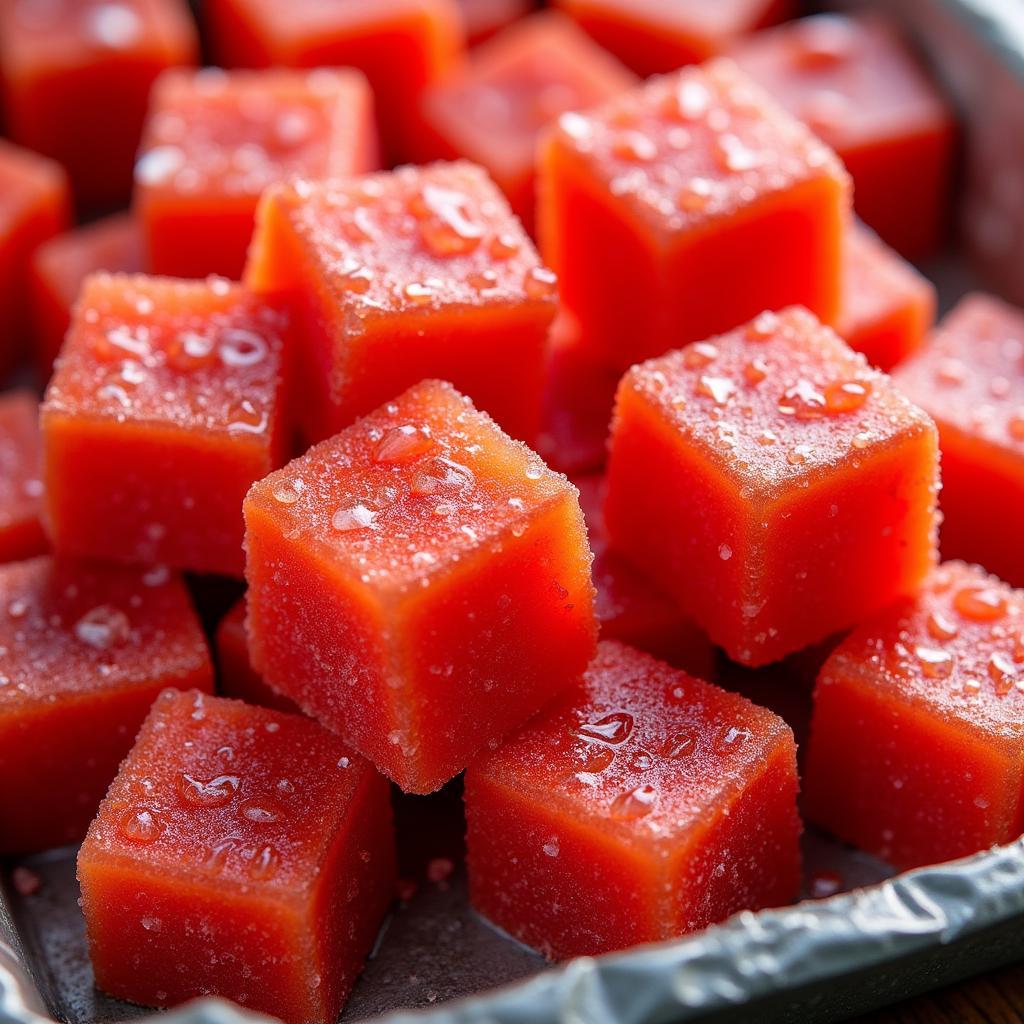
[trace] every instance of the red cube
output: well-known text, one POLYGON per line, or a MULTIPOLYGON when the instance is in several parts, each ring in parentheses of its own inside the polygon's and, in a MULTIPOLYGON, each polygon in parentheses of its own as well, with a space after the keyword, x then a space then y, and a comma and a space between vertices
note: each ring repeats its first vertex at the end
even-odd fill
POLYGON ((245 280, 257 291, 289 297, 299 313, 298 363, 301 425, 313 441, 327 437, 425 377, 446 379, 465 392, 516 438, 532 441, 538 427, 547 332, 557 307, 556 284, 498 190, 482 170, 466 162, 401 168, 393 172, 323 183, 295 182, 269 189, 262 202, 245 280))
POLYGON ((245 597, 238 601, 221 621, 216 631, 216 652, 218 671, 218 689, 223 695, 240 699, 248 703, 281 711, 297 712, 298 708, 292 701, 274 691, 252 667, 248 647, 248 639, 245 621, 247 608, 245 597))
POLYGON ((485 754, 467 771, 465 788, 470 895, 475 908, 515 938, 541 951, 549 959, 598 954, 644 942, 668 939, 724 919, 735 912, 785 904, 794 899, 799 888, 800 864, 795 746, 790 728, 773 713, 623 645, 603 641, 583 681, 492 753, 485 754))
POLYGON ((572 17, 601 45, 642 76, 673 71, 685 64, 698 63, 720 53, 737 38, 786 18, 795 6, 792 0, 639 0, 555 0, 556 6, 572 17))
POLYGON ((908 258, 918 258, 933 250, 943 235, 954 149, 955 127, 953 112, 889 19, 877 14, 850 16, 823 14, 790 23, 741 41, 729 52, 743 70, 762 85, 836 151, 853 178, 856 213, 887 242, 908 258))
POLYGON ((19 359, 30 333, 30 307, 26 297, 29 283, 29 268, 34 254, 41 244, 67 227, 71 217, 69 188, 66 176, 60 166, 50 160, 0 140, 0 193, 3 197, 3 208, 0 212, 0 320, 4 325, 4 335, 0 343, 0 378, 10 371, 19 359))
POLYGON ((91 960, 97 986, 106 993, 141 1005, 172 1006, 195 996, 218 995, 291 1024, 333 1024, 371 948, 393 894, 395 858, 388 785, 371 766, 310 720, 195 692, 166 691, 158 698, 98 813, 77 859, 91 960))
POLYGON ((408 792, 430 793, 461 771, 480 748, 518 726, 582 672, 592 654, 596 631, 585 528, 575 489, 522 444, 510 439, 449 385, 428 380, 253 486, 245 502, 250 654, 254 666, 274 688, 341 735, 408 792))
POLYGON ((815 708, 805 774, 807 813, 839 837, 901 868, 943 861, 1016 839, 1022 831, 1021 809, 1024 798, 1024 726, 1020 712, 1024 696, 1024 596, 975 566, 951 561, 935 569, 916 597, 905 599, 861 625, 835 650, 822 669, 815 692, 815 708))
POLYGON ((48 547, 41 520, 43 490, 39 425, 39 406, 35 396, 27 391, 15 391, 0 395, 0 562, 16 561, 44 553, 48 547))
POLYGON ((662 78, 656 78, 586 114, 566 113, 543 140, 539 155, 538 230, 544 257, 559 275, 562 302, 576 315, 588 344, 607 362, 623 370, 636 361, 732 327, 766 310, 799 302, 830 323, 839 308, 841 240, 849 198, 848 179, 837 158, 802 125, 776 105, 728 61, 718 60, 662 78))
POLYGON ((940 540, 943 557, 976 561, 1015 586, 1024 586, 1024 549, 1020 535, 1021 511, 1024 506, 1024 312, 988 295, 973 294, 963 299, 944 319, 923 349, 899 368, 894 378, 900 388, 935 419, 938 426, 942 456, 941 526, 940 540))
POLYGON ((596 592, 595 611, 602 639, 618 641, 651 654, 702 679, 713 679, 716 672, 716 652, 709 639, 680 609, 677 603, 610 547, 604 522, 603 509, 606 482, 602 474, 592 474, 573 479, 579 491, 593 555, 592 574, 596 592))
POLYGON ((8 132, 14 141, 60 161, 69 171, 78 200, 87 206, 122 204, 129 196, 134 161, 152 83, 164 68, 196 62, 199 44, 187 4, 181 0, 57 0, 47 3, 13 0, 0 6, 0 64, 8 132))
POLYGON ((852 348, 864 354, 870 363, 887 372, 918 349, 935 321, 936 291, 931 282, 876 237, 870 230, 854 223, 845 236, 842 299, 835 330, 852 348))
POLYGON ((203 9, 216 62, 227 67, 301 67, 346 66, 363 71, 372 86, 383 140, 390 157, 397 160, 420 150, 422 128, 418 110, 424 89, 459 67, 463 54, 463 26, 456 0, 347 0, 326 4, 321 0, 220 0, 211 0, 203 9))
POLYGON ((146 570, 44 557, 0 567, 0 739, 0 853, 29 852, 77 841, 82 837, 155 697, 166 687, 213 689, 212 669, 205 641, 182 580, 161 567, 146 570))
POLYGON ((667 591, 732 659, 750 666, 765 664, 850 626, 899 597, 913 592, 934 562, 938 457, 935 425, 864 359, 804 309, 763 314, 741 329, 634 367, 620 383, 611 440, 605 513, 610 543, 667 591))
POLYGON ((129 214, 116 214, 60 234, 44 243, 36 250, 30 265, 30 296, 32 303, 35 365, 40 379, 45 382, 49 377, 71 321, 71 311, 82 283, 91 274, 98 271, 136 273, 143 269, 141 240, 135 220, 129 214))
POLYGON ((284 461, 291 438, 284 415, 286 317, 281 311, 226 280, 187 281, 139 276, 98 274, 87 278, 42 408, 46 502, 50 534, 57 551, 136 563, 165 563, 178 568, 240 576, 243 568, 241 502, 251 484, 284 461))
POLYGON ((484 167, 507 196, 513 209, 530 231, 533 227, 535 194, 535 153, 541 130, 563 112, 594 106, 636 85, 637 79, 569 20, 554 12, 543 12, 520 21, 474 52, 464 72, 441 81, 426 92, 423 103, 424 119, 432 136, 427 155, 447 159, 466 158, 484 167))
POLYGON ((303 71, 276 70, 227 72, 209 67, 200 71, 177 70, 165 73, 155 83, 135 176, 134 208, 143 234, 148 271, 180 277, 201 277, 214 272, 235 279, 241 278, 259 196, 267 186, 294 176, 317 178, 363 173, 379 166, 372 94, 364 76, 350 69, 303 71))

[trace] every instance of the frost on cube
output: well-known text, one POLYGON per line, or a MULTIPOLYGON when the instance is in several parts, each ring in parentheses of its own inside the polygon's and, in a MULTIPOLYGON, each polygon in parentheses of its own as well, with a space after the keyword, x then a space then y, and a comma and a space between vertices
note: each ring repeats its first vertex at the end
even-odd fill
POLYGON ((543 256, 559 276, 562 302, 578 317, 586 339, 605 359, 624 369, 639 360, 731 328, 766 310, 799 302, 830 323, 838 312, 842 231, 849 205, 849 181, 837 156, 727 61, 720 60, 649 81, 591 111, 563 115, 542 141, 539 154, 538 230, 543 256))
POLYGON ((48 546, 41 519, 43 486, 41 476, 41 445, 38 423, 39 405, 34 395, 26 390, 9 391, 0 397, 0 562, 16 561, 44 553, 48 546))
POLYGON ((799 889, 800 863, 795 746, 790 728, 773 713, 621 644, 603 640, 583 681, 493 752, 482 756, 467 770, 465 792, 470 893, 475 908, 514 937, 555 959, 598 954, 644 942, 668 939, 724 919, 736 911, 788 904, 799 889))
POLYGON ((392 163, 410 159, 419 149, 422 129, 420 110, 422 95, 427 86, 461 69, 464 43, 461 13, 455 0, 354 0, 325 4, 320 0, 226 0, 218 0, 203 9, 209 41, 217 63, 227 67, 351 67, 365 74, 372 88, 387 154, 392 163))
POLYGON ((252 667, 248 646, 248 636, 246 626, 247 603, 244 596, 232 608, 219 623, 216 634, 216 646, 219 692, 226 696, 243 700, 248 703, 281 711, 295 712, 299 710, 292 701, 274 691, 252 667))
POLYGON ((187 2, 180 0, 58 0, 42 3, 29 1, 0 4, 0 77, 3 81, 6 132, 12 140, 62 163, 71 177, 77 201, 92 209, 122 205, 130 195, 133 165, 152 83, 161 71, 171 66, 195 64, 199 45, 187 2))
POLYGON ((934 321, 936 305, 935 286, 915 268, 882 242, 868 229, 854 222, 848 229, 844 239, 844 253, 841 306, 835 330, 855 350, 863 353, 870 363, 888 372, 920 348, 934 321))
POLYGON ((765 664, 851 626, 898 597, 913 592, 934 561, 938 459, 936 430, 931 420, 899 393, 887 376, 876 370, 805 310, 797 307, 764 314, 734 332, 686 347, 633 368, 620 384, 611 442, 605 515, 611 544, 665 589, 732 659, 750 667, 765 664))
POLYGON ((896 371, 896 384, 937 421, 942 453, 941 531, 940 542, 943 557, 976 561, 1015 586, 1024 586, 1024 549, 1020 535, 1021 510, 1024 505, 1024 311, 990 296, 977 293, 965 297, 942 321, 923 349, 896 371))
POLYGON ((101 273, 86 280, 66 342, 43 403, 44 478, 49 529, 56 550, 79 555, 240 576, 243 568, 241 502, 250 485, 284 461, 290 439, 285 416, 285 339, 288 321, 282 310, 220 278, 192 281, 101 273))
POLYGON ((944 861, 1016 839, 1022 831, 1021 808, 1024 795, 1024 727, 1021 716, 1024 688, 1024 596, 976 566, 947 561, 932 572, 916 597, 905 599, 861 625, 840 644, 819 673, 805 776, 808 816, 838 836, 902 869, 944 861))
POLYGON ((402 168, 394 172, 325 183, 295 182, 269 190, 263 200, 245 277, 257 292, 288 295, 301 312, 298 345, 299 374, 304 400, 299 422, 312 440, 326 437, 428 376, 450 381, 517 438, 530 442, 538 429, 546 338, 557 307, 556 284, 495 185, 474 164, 456 163, 402 168))
POLYGON ((364 77, 351 69, 225 71, 211 67, 198 71, 176 69, 163 73, 155 84, 135 175, 134 210, 142 229, 148 271, 182 277, 200 277, 214 272, 237 280, 242 274, 259 197, 267 186, 300 174, 313 179, 366 172, 377 168, 377 143, 371 91, 364 77))
POLYGON ((432 135, 429 156, 467 159, 482 165, 499 185, 528 229, 533 226, 535 193, 535 153, 539 132, 562 112, 592 107, 637 84, 636 78, 564 16, 548 11, 523 19, 472 53, 465 73, 449 77, 430 88, 423 99, 424 119, 432 135), (496 118, 500 118, 502 131, 495 131, 496 118))
POLYGON ((48 240, 36 250, 31 262, 30 295, 32 304, 34 359, 40 381, 47 381, 70 324, 72 308, 84 279, 94 272, 137 273, 143 270, 141 238, 135 221, 128 213, 118 213, 64 232, 48 240))
POLYGON ((31 852, 80 840, 156 696, 166 687, 213 689, 213 675, 205 640, 182 580, 164 568, 139 569, 42 557, 0 567, 0 771, 5 782, 0 791, 0 853, 31 852))
POLYGON ((942 239, 954 155, 955 123, 952 110, 893 21, 876 11, 852 16, 825 14, 799 19, 740 41, 728 52, 742 70, 759 83, 836 152, 853 178, 855 207, 859 216, 904 256, 913 260, 928 255, 942 239))
POLYGON ((395 879, 394 841, 388 787, 384 779, 332 734, 304 718, 192 692, 166 692, 159 697, 107 795, 78 855, 78 871, 91 958, 97 986, 109 995, 145 1006, 173 1006, 195 996, 217 995, 290 1024, 333 1024, 369 951, 393 894, 395 879))
POLYGON ((254 486, 245 502, 250 649, 255 670, 308 713, 343 736, 407 792, 430 793, 463 769, 476 751, 522 723, 583 671, 592 653, 596 632, 586 533, 575 489, 524 445, 509 438, 448 384, 424 382, 254 486))

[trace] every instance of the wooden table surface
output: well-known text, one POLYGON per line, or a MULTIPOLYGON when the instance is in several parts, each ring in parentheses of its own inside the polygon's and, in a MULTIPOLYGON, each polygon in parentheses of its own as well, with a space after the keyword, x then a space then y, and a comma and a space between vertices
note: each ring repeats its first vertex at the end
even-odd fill
POLYGON ((965 982, 911 999, 905 1002, 857 1019, 856 1024, 1024 1024, 1024 964, 1004 968, 965 982))

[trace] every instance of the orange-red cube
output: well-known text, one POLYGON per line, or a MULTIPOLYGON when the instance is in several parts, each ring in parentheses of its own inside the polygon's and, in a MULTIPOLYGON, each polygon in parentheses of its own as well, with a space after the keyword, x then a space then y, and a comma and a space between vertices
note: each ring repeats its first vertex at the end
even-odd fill
POLYGON ((38 401, 29 391, 15 391, 0 395, 0 562, 26 559, 45 552, 48 546, 41 519, 43 493, 38 401))
POLYGON ((252 667, 248 649, 248 638, 245 624, 247 603, 244 597, 231 608, 218 625, 216 636, 216 652, 218 672, 218 689, 223 695, 243 700, 248 703, 276 710, 294 712, 299 711, 293 702, 274 691, 252 667))
POLYGON ((919 258, 933 250, 943 235, 954 151, 955 127, 953 112, 892 23, 879 14, 851 16, 824 14, 792 22, 742 41, 729 52, 742 69, 762 85, 836 151, 853 178, 856 213, 887 242, 908 258, 919 258))
POLYGON ((80 840, 156 696, 166 687, 213 689, 212 669, 205 641, 182 580, 161 567, 145 570, 43 557, 0 567, 0 769, 5 783, 0 789, 0 853, 31 852, 80 840))
POLYGON ((135 220, 129 214, 116 214, 63 233, 47 241, 36 250, 30 265, 30 295, 32 302, 34 351, 36 368, 41 380, 47 381, 71 321, 71 311, 82 283, 87 276, 98 271, 136 273, 143 269, 141 240, 135 220))
POLYGON ((299 422, 311 439, 325 438, 427 376, 449 380, 516 437, 530 442, 538 430, 547 332, 557 307, 556 283, 496 187, 478 167, 462 162, 400 169, 390 173, 323 183, 297 181, 270 189, 263 199, 245 280, 257 291, 289 297, 298 311, 299 422))
POLYGON ((29 269, 34 253, 43 242, 66 229, 70 219, 70 195, 66 175, 57 163, 0 140, 0 194, 4 197, 0 213, 0 318, 4 325, 3 337, 0 341, 0 377, 11 370, 21 355, 30 333, 30 306, 28 301, 29 269))
POLYGON ((907 598, 858 627, 836 650, 822 668, 816 688, 810 745, 804 774, 808 815, 837 835, 901 869, 943 861, 1016 839, 1024 829, 1024 728, 1021 716, 1024 686, 1024 595, 974 566, 951 561, 934 570, 916 597, 907 598))
POLYGON ((673 71, 685 64, 698 63, 720 53, 738 37, 783 19, 794 7, 792 0, 639 0, 555 0, 556 6, 575 19, 595 40, 642 76, 673 71))
POLYGON ((593 111, 563 115, 542 143, 539 159, 538 228, 543 255, 560 277, 561 300, 578 317, 584 337, 604 359, 623 369, 637 361, 733 327, 765 310, 800 302, 829 323, 839 311, 841 239, 849 198, 848 179, 835 155, 802 125, 776 105, 728 61, 717 60, 643 85, 593 111))
POLYGON ((936 291, 932 283, 867 229, 855 223, 847 232, 844 245, 843 284, 840 312, 836 322, 836 331, 854 349, 864 354, 870 363, 888 372, 918 349, 935 321, 936 291))
POLYGON ((177 70, 165 73, 155 83, 135 176, 134 209, 143 235, 148 271, 180 277, 199 277, 214 273, 237 279, 241 277, 259 198, 267 186, 294 176, 321 178, 362 173, 378 167, 372 94, 364 77, 351 69, 303 71, 276 70, 227 72, 211 67, 200 71, 177 70))
POLYGON ((735 912, 785 904, 794 899, 799 886, 800 864, 795 746, 790 728, 773 713, 623 645, 604 641, 582 681, 496 750, 477 759, 467 772, 465 790, 470 895, 474 906, 498 926, 551 959, 598 954, 640 943, 671 938, 721 920, 735 912))
POLYGON ((250 651, 253 665, 274 688, 349 741, 407 792, 430 793, 461 771, 480 748, 521 724, 582 672, 592 654, 596 630, 586 533, 575 489, 446 384, 428 380, 255 485, 245 502, 250 651))
POLYGON ((347 0, 330 3, 312 0, 212 0, 203 7, 215 58, 223 66, 260 68, 278 65, 289 67, 347 66, 363 71, 371 84, 386 150, 392 159, 407 158, 420 149, 422 128, 418 109, 424 88, 458 68, 463 56, 463 26, 456 0, 347 0))
POLYGON ((286 459, 290 438, 285 415, 285 342, 287 319, 282 311, 221 278, 190 282, 141 276, 100 274, 87 278, 42 408, 47 518, 54 546, 59 552, 138 563, 164 563, 178 568, 240 576, 243 568, 241 503, 250 485, 286 459))
POLYGON ((636 78, 567 19, 554 12, 543 12, 516 23, 473 53, 464 72, 447 78, 427 91, 423 102, 424 118, 432 137, 427 154, 442 158, 466 158, 484 167, 507 196, 513 209, 529 230, 533 227, 535 195, 535 154, 540 131, 563 112, 592 107, 636 85, 636 78))
POLYGON ((131 188, 133 165, 152 83, 162 69, 196 62, 199 41, 185 0, 54 0, 45 4, 30 0, 11 0, 0 7, 0 65, 8 132, 13 141, 56 159, 68 169, 79 202, 88 207, 123 204, 131 188))
POLYGON ((612 431, 605 512, 610 543, 665 589, 732 659, 749 666, 763 665, 851 626, 897 598, 913 592, 934 562, 938 460, 936 426, 882 375, 804 309, 763 314, 743 328, 634 367, 620 383, 612 431))
POLYGON ((195 996, 217 995, 290 1024, 333 1024, 373 944, 395 888, 395 852, 388 787, 384 779, 333 735, 306 719, 201 694, 167 691, 158 698, 88 833, 77 860, 91 961, 97 986, 106 993, 141 1005, 172 1006, 195 996))
POLYGON ((1024 312, 990 296, 976 293, 966 297, 944 318, 923 349, 899 369, 894 377, 899 387, 934 418, 938 426, 942 453, 941 531, 940 540, 943 557, 977 562, 1015 586, 1024 586, 1024 549, 1020 535, 1021 511, 1024 506, 1024 312))

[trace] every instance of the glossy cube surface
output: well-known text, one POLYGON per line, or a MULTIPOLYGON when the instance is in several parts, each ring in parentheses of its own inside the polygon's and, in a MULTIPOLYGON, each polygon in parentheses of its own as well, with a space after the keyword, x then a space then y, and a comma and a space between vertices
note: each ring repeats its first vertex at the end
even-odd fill
POLYGON ((903 255, 914 259, 928 254, 943 236, 956 126, 951 109, 895 26, 882 14, 874 13, 855 16, 825 14, 798 20, 741 41, 729 52, 738 64, 837 152, 853 179, 857 215, 903 255))
POLYGON ((737 911, 789 903, 798 890, 800 866, 795 747, 789 727, 774 714, 621 644, 603 642, 583 681, 496 750, 481 757, 467 772, 465 793, 471 899, 475 908, 511 935, 554 959, 603 953, 642 942, 667 939, 721 920, 737 911))
POLYGON ((1024 595, 974 566, 952 561, 936 568, 915 598, 908 598, 861 625, 832 653, 819 674, 805 780, 808 814, 838 836, 900 868, 944 861, 1016 839, 1024 828, 1024 734, 1019 706, 1024 699, 1024 595))
POLYGON ((243 562, 241 502, 250 485, 285 460, 289 438, 285 420, 284 313, 238 286, 216 277, 201 281, 100 274, 87 279, 43 405, 44 475, 49 530, 57 551, 139 563, 161 562, 195 571, 241 575, 243 562))
POLYGON ((649 82, 589 112, 564 114, 542 142, 539 153, 538 230, 543 255, 559 276, 561 301, 576 315, 589 345, 620 369, 672 347, 734 327, 765 310, 800 302, 828 322, 835 318, 839 306, 841 239, 849 198, 848 178, 835 155, 729 62, 718 60, 649 82))
POLYGON ((673 71, 685 64, 698 63, 718 54, 739 37, 787 17, 794 6, 790 0, 556 0, 556 6, 572 17, 601 45, 642 76, 673 71))
POLYGON ((531 442, 538 429, 547 331, 556 311, 556 283, 497 189, 480 168, 461 162, 398 169, 394 172, 324 183, 296 182, 270 189, 263 199, 245 280, 255 291, 289 296, 299 314, 298 371, 303 402, 298 410, 300 424, 313 441, 327 437, 425 377, 448 379, 516 437, 531 442))
POLYGON ((201 694, 167 691, 158 698, 89 831, 77 861, 92 964, 100 990, 141 1005, 171 1006, 198 995, 219 995, 292 1024, 331 1024, 336 1018, 374 940, 394 890, 395 858, 388 786, 370 765, 310 720, 201 694))
POLYGON ((5 325, 3 337, 0 341, 0 376, 6 375, 24 353, 31 329, 31 310, 27 295, 29 282, 29 266, 34 254, 43 243, 66 229, 71 217, 69 187, 66 175, 57 163, 0 139, 0 193, 4 199, 0 214, 0 317, 5 325))
POLYGON ((377 168, 377 143, 371 92, 364 76, 350 69, 234 71, 209 68, 198 71, 176 70, 163 74, 155 84, 135 175, 134 209, 143 234, 148 271, 180 277, 200 277, 214 272, 237 280, 242 274, 259 197, 267 186, 294 176, 321 178, 362 173, 377 168))
POLYGON ((418 149, 421 127, 419 104, 425 87, 457 69, 463 57, 464 36, 461 15, 455 0, 352 0, 326 4, 318 0, 295 0, 285 5, 276 0, 213 0, 204 10, 215 58, 225 67, 352 67, 364 72, 372 88, 386 150, 393 160, 406 159, 418 149))
POLYGON ((41 444, 38 425, 39 405, 34 395, 24 389, 0 394, 0 563, 29 558, 44 553, 49 546, 42 524, 42 473, 41 444))
POLYGON ((138 273, 143 269, 141 240, 135 220, 127 213, 110 216, 60 234, 43 243, 36 251, 31 262, 31 298, 32 302, 34 358, 39 378, 47 381, 71 321, 71 311, 83 281, 93 272, 138 273))
POLYGON ((160 72, 169 67, 196 63, 199 41, 185 0, 58 0, 42 3, 37 0, 12 0, 0 9, 0 71, 2 75, 8 131, 12 140, 62 162, 71 178, 78 201, 88 207, 124 204, 131 189, 133 161, 140 137, 151 85, 160 72))
POLYGON ((342 735, 407 792, 432 792, 463 769, 478 749, 519 725, 582 672, 592 652, 596 630, 586 534, 575 489, 446 384, 426 381, 255 485, 245 502, 250 651, 255 669, 308 713, 342 735))
POLYGON ((932 283, 869 230, 854 223, 845 236, 842 301, 835 331, 855 350, 863 353, 871 364, 887 372, 918 350, 935 321, 936 291, 932 283))
POLYGON ((472 53, 465 73, 452 76, 429 89, 424 98, 424 117, 434 136, 430 156, 468 159, 484 167, 509 199, 513 209, 529 230, 533 226, 535 197, 535 151, 541 130, 563 112, 592 107, 634 86, 638 80, 566 18, 554 12, 542 12, 520 21, 472 53))
POLYGON ((0 567, 0 767, 5 781, 0 793, 0 852, 31 852, 80 840, 156 696, 166 687, 213 689, 212 669, 204 637, 182 580, 161 567, 145 570, 42 557, 0 567))
POLYGON ((938 462, 935 424, 808 311, 794 307, 776 314, 765 313, 738 330, 634 367, 620 383, 611 441, 605 514, 610 543, 665 589, 733 660, 752 666, 768 663, 843 629, 916 588, 934 561, 938 462))
POLYGON ((1024 498, 1024 312, 992 296, 976 293, 966 296, 943 320, 920 352, 897 370, 895 380, 900 388, 937 421, 942 457, 941 527, 940 540, 943 557, 964 559, 979 563, 1015 586, 1024 586, 1024 548, 1020 541, 1020 512, 1024 498))

